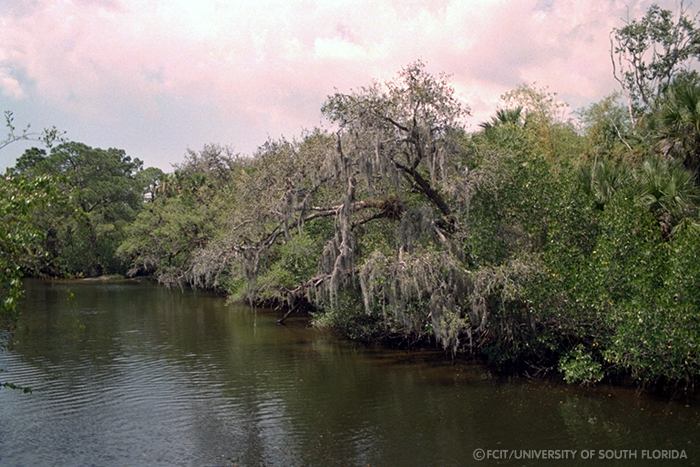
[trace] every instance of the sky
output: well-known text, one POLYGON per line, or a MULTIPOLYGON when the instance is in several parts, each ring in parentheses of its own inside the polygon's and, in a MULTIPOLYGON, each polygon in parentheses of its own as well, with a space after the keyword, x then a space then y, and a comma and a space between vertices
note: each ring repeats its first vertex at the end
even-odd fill
MULTIPOLYGON (((187 0, 0 0, 0 110, 13 110, 19 127, 30 122, 33 129, 57 125, 69 138, 93 146, 122 148, 148 165, 167 169, 183 159, 187 147, 196 150, 209 142, 230 145, 236 152, 251 153, 268 138, 293 137, 324 123, 320 108, 327 95, 393 78, 402 67, 420 58, 431 72, 446 72, 458 95, 473 111, 467 125, 474 128, 496 111, 501 94, 526 82, 548 87, 574 109, 589 104, 618 89, 611 72, 609 32, 628 18, 641 17, 651 2, 611 0, 440 0, 419 2, 414 0, 257 0, 253 1, 187 0)), ((0 150, 0 169, 12 164, 25 146, 19 143, 0 150)), ((676 1, 656 2, 676 10, 676 1)))

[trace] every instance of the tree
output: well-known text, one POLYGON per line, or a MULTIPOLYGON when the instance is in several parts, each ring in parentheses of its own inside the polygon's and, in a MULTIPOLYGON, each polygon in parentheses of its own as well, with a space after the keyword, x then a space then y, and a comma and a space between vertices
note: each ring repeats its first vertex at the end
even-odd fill
POLYGON ((160 190, 165 177, 165 173, 161 169, 153 167, 149 167, 137 173, 136 177, 141 188, 142 186, 144 201, 153 202, 156 198, 160 190))
POLYGON ((578 112, 586 142, 586 154, 589 158, 596 159, 600 157, 616 160, 633 158, 642 148, 637 147, 637 141, 634 137, 633 130, 629 116, 624 106, 620 101, 620 94, 614 93, 594 103, 578 112))
POLYGON ((402 179, 423 196, 444 217, 443 222, 450 223, 451 210, 440 189, 447 178, 450 134, 462 128, 462 119, 469 111, 454 96, 454 91, 443 76, 435 77, 427 73, 423 62, 416 62, 403 69, 399 75, 399 80, 386 83, 386 90, 377 85, 349 94, 337 94, 329 98, 322 109, 328 118, 340 126, 337 157, 348 183, 355 184, 353 178, 363 174, 370 184, 374 174, 395 180, 402 179))
POLYGON ((700 78, 695 74, 690 74, 676 79, 667 89, 658 101, 652 121, 652 130, 660 144, 660 149, 664 156, 675 159, 680 162, 695 175, 696 183, 700 183, 700 78))
MULTIPOLYGON (((144 208, 125 229, 123 238, 116 252, 117 256, 130 265, 126 274, 131 275, 151 274, 164 284, 173 285, 194 284, 192 269, 195 253, 209 242, 224 222, 223 207, 229 205, 230 200, 227 196, 237 168, 240 164, 233 156, 229 149, 214 145, 207 145, 200 152, 188 151, 184 162, 176 166, 174 173, 164 174, 158 169, 152 170, 147 169, 137 174, 137 179, 149 181, 147 203, 144 208)), ((214 288, 214 283, 206 285, 214 288)))
POLYGON ((479 126, 487 132, 493 128, 500 125, 518 125, 522 124, 522 114, 523 108, 519 106, 511 109, 499 109, 494 117, 489 121, 480 123, 479 126))
POLYGON ((54 126, 44 129, 39 132, 31 131, 31 127, 30 123, 20 130, 15 126, 15 119, 13 111, 4 111, 5 126, 7 133, 4 139, 0 140, 0 150, 13 143, 20 141, 34 141, 43 142, 47 147, 51 147, 54 143, 64 141, 65 132, 60 131, 54 126))
POLYGON ((523 84, 503 95, 502 100, 507 108, 520 108, 523 121, 524 135, 532 146, 538 147, 548 159, 555 160, 568 158, 572 157, 572 149, 579 149, 575 146, 581 143, 581 139, 577 134, 573 125, 568 116, 568 105, 559 99, 556 93, 551 91, 546 87, 540 87, 534 83, 530 84, 523 84))
POLYGON ((591 196, 595 203, 597 208, 602 209, 613 197, 617 191, 628 185, 631 177, 627 167, 613 160, 602 158, 599 160, 594 160, 592 164, 583 166, 580 171, 580 178, 584 192, 591 196))
POLYGON ((467 112, 443 76, 432 76, 419 61, 403 69, 396 80, 329 97, 322 109, 336 129, 335 135, 314 131, 299 141, 269 141, 234 176, 225 229, 195 253, 189 274, 194 284, 221 284, 227 277, 238 285, 241 277, 247 282, 247 297, 258 300, 272 298, 293 308, 306 303, 358 315, 360 321, 379 321, 379 329, 404 335, 435 335, 446 347, 454 348, 462 331, 463 307, 449 306, 464 297, 459 291, 465 271, 460 208, 468 194, 469 177, 454 185, 452 175, 466 168, 456 149, 463 134, 463 118, 467 112), (412 295, 392 295, 389 283, 405 283, 409 277, 421 277, 420 285, 412 295), (379 319, 375 304, 386 303, 387 320, 379 319), (442 290, 431 308, 424 298, 435 290, 442 290), (366 307, 355 297, 363 293, 366 307), (371 254, 382 253, 384 261, 371 254), (455 273, 443 277, 442 270, 455 273), (352 301, 352 308, 340 304, 352 301))
MULTIPOLYGON (((11 326, 16 318, 17 304, 23 293, 21 281, 23 269, 37 264, 38 260, 44 253, 42 248, 43 236, 32 221, 32 211, 48 205, 57 198, 51 185, 52 181, 50 177, 44 176, 31 179, 17 175, 9 169, 5 176, 0 179, 0 325, 11 326)), ((49 147, 58 140, 62 140, 63 133, 53 127, 38 133, 30 132, 30 124, 18 132, 14 122, 14 113, 5 110, 4 115, 7 134, 0 142, 0 150, 15 142, 34 140, 42 141, 49 147)), ((31 159, 41 159, 45 151, 36 149, 31 152, 31 159)))
POLYGON ((671 234, 674 227, 687 218, 697 218, 700 201, 700 191, 694 183, 693 174, 674 161, 665 160, 657 157, 646 160, 643 164, 638 177, 641 184, 641 193, 639 198, 642 204, 646 206, 657 216, 664 238, 668 238, 671 234))
POLYGON ((0 323, 4 325, 12 325, 16 317, 17 305, 23 291, 21 280, 25 269, 33 269, 44 255, 43 244, 43 233, 38 229, 33 221, 33 211, 50 205, 57 198, 51 187, 52 180, 46 176, 29 179, 25 177, 8 174, 0 178, 0 323))
POLYGON ((622 27, 613 29, 611 34, 610 51, 614 77, 619 83, 628 101, 628 109, 631 120, 635 123, 640 116, 651 109, 655 101, 666 89, 677 74, 687 68, 691 61, 696 61, 700 55, 700 29, 697 24, 698 15, 690 16, 681 1, 679 12, 675 18, 672 12, 653 4, 642 18, 629 21, 622 27))
POLYGON ((142 206, 143 188, 136 176, 142 167, 141 161, 127 156, 123 150, 93 148, 78 142, 68 142, 52 148, 49 154, 37 149, 30 149, 19 158, 13 171, 19 175, 32 179, 47 176, 52 178, 58 191, 63 194, 62 203, 55 204, 49 209, 36 210, 33 214, 37 226, 45 233, 46 248, 51 256, 43 272, 58 275, 95 275, 120 271, 122 267, 114 253, 123 236, 123 230, 142 206))

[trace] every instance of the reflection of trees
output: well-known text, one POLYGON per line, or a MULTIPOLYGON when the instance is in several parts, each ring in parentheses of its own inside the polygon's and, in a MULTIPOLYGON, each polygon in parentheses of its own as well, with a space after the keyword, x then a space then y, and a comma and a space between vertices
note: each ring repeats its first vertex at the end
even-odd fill
MULTIPOLYGON (((679 419, 664 412, 628 411, 635 401, 581 396, 572 388, 489 379, 479 367, 450 364, 432 355, 362 348, 292 322, 287 326, 275 326, 275 315, 226 305, 222 298, 143 285, 112 284, 99 286, 65 283, 48 286, 29 283, 31 290, 13 354, 40 370, 58 400, 35 399, 27 411, 46 411, 38 418, 51 421, 36 435, 48 449, 90 443, 93 453, 120 453, 121 459, 244 464, 323 464, 428 465, 463 464, 471 459, 473 449, 558 449, 669 446, 668 439, 686 441, 693 418, 679 419)), ((92 458, 84 458, 85 463, 97 462, 92 458)))

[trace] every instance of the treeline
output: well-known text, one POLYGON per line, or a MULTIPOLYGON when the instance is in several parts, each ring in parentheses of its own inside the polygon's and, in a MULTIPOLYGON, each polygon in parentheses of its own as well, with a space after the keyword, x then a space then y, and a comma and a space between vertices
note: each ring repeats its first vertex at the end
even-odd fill
POLYGON ((439 345, 451 353, 481 356, 497 368, 537 375, 559 372, 567 382, 586 383, 632 379, 640 384, 693 390, 700 371, 700 77, 687 66, 700 55, 700 36, 694 19, 652 6, 645 16, 614 31, 615 73, 623 90, 570 116, 552 92, 524 85, 504 95, 502 109, 472 133, 464 128, 470 112, 456 97, 446 77, 430 75, 420 61, 406 66, 394 80, 330 96, 321 109, 333 130, 314 130, 292 140, 268 141, 250 158, 216 145, 189 154, 169 175, 143 166, 120 151, 95 149, 76 143, 64 143, 47 152, 32 149, 22 156, 0 184, 3 252, 3 294, 9 297, 18 273, 79 276, 119 272, 153 276, 163 283, 217 289, 235 298, 311 311, 315 324, 338 330, 353 338, 439 345))

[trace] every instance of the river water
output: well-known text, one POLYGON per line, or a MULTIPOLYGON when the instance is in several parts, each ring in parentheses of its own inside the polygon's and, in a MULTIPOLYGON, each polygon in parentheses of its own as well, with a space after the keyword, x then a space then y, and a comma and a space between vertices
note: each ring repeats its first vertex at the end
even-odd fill
POLYGON ((630 465, 652 457, 675 456, 681 459, 643 462, 652 465, 700 465, 700 412, 695 404, 669 402, 625 390, 602 387, 590 390, 543 382, 496 378, 478 365, 452 364, 439 352, 410 352, 363 347, 306 326, 305 320, 291 319, 286 326, 276 326, 274 313, 228 304, 221 298, 189 291, 169 290, 147 282, 95 283, 29 281, 23 312, 11 349, 0 352, 0 379, 33 388, 29 395, 17 390, 0 390, 0 465, 471 465, 479 455, 490 455, 488 465, 598 465, 603 457, 628 457, 604 465, 630 465), (545 462, 522 458, 546 455, 563 457, 545 462))

